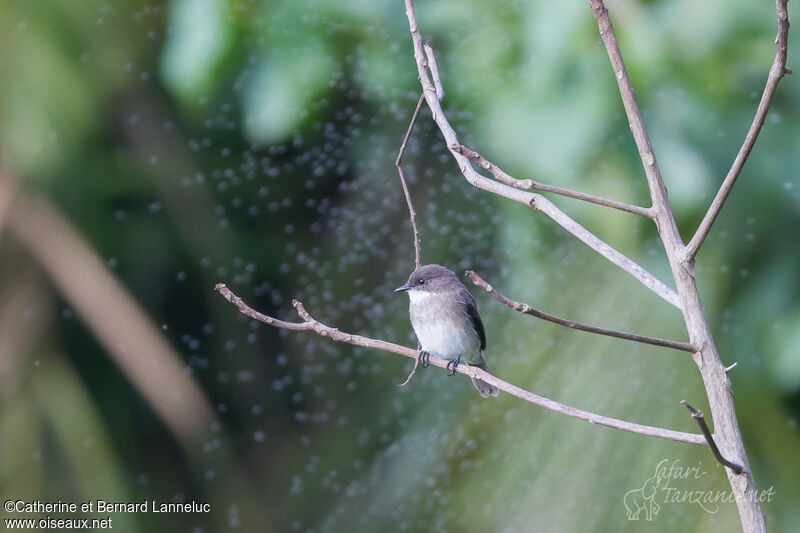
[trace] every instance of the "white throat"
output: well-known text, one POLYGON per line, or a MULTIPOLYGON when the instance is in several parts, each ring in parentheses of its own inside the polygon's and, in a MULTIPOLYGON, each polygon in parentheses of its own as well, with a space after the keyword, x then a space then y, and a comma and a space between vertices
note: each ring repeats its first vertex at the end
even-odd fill
POLYGON ((420 303, 427 300, 433 296, 433 293, 416 289, 412 289, 408 291, 408 293, 411 303, 420 303))

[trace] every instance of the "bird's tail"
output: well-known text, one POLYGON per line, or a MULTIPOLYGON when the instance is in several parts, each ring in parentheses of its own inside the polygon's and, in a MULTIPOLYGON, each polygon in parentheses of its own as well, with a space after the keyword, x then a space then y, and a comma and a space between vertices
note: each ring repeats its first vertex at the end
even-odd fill
MULTIPOLYGON (((497 397, 499 393, 499 389, 496 387, 482 380, 476 378, 472 378, 473 384, 478 391, 482 397, 486 398, 492 396, 497 397)), ((489 373, 489 370, 482 357, 479 363, 471 366, 475 366, 489 373)))

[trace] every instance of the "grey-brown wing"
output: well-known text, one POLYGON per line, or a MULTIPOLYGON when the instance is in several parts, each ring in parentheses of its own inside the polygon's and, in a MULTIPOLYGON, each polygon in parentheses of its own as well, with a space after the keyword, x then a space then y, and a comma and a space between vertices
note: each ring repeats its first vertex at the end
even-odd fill
POLYGON ((466 291, 467 313, 475 330, 478 334, 481 343, 480 347, 481 351, 484 351, 486 347, 486 339, 484 326, 478 312, 477 305, 472 296, 468 291, 466 291))

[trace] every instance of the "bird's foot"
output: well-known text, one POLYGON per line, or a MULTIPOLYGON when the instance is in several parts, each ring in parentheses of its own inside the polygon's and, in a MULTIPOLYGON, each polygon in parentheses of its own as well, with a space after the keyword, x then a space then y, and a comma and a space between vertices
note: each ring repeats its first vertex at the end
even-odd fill
POLYGON ((456 372, 456 368, 461 362, 461 356, 459 355, 457 359, 451 360, 448 363, 446 367, 449 371, 446 375, 450 376, 454 375, 456 372))
POLYGON ((418 359, 419 362, 423 368, 427 368, 429 364, 430 354, 427 350, 422 350, 419 352, 418 359))

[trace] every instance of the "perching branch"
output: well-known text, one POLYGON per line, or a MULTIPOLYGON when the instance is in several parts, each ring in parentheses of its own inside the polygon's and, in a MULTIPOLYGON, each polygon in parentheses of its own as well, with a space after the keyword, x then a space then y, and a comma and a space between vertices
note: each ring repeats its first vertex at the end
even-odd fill
POLYGON ((526 314, 570 328, 588 332, 637 342, 689 352, 696 352, 697 348, 690 343, 680 342, 645 336, 588 325, 572 321, 534 309, 527 304, 514 301, 500 293, 473 271, 468 270, 464 273, 477 286, 487 292, 498 301, 519 312, 526 314))
POLYGON ((763 125, 774 93, 778 83, 787 71, 786 67, 787 55, 787 46, 789 25, 787 7, 787 0, 776 0, 776 4, 778 23, 778 32, 775 40, 777 47, 777 52, 770 70, 764 90, 753 120, 741 147, 719 190, 694 235, 686 247, 683 261, 688 262, 693 259, 704 241, 751 152, 763 125))
MULTIPOLYGON (((519 190, 488 178, 475 171, 466 157, 450 148, 466 180, 475 187, 527 205, 543 213, 604 257, 628 273, 666 301, 680 309, 681 303, 677 293, 633 261, 597 237, 564 213, 548 200, 539 194, 519 190)), ((437 92, 428 75, 428 62, 424 54, 422 39, 419 33, 412 0, 405 0, 406 9, 419 77, 428 106, 431 110, 433 119, 439 128, 448 147, 459 145, 456 133, 450 125, 437 98, 437 92)))
POLYGON ((466 157, 473 162, 488 171, 500 181, 515 188, 526 190, 538 190, 552 193, 604 206, 647 217, 652 218, 652 209, 629 204, 622 202, 543 183, 530 179, 519 180, 511 176, 494 164, 487 160, 478 153, 461 145, 453 145, 450 149, 466 157))
POLYGON ((703 413, 689 404, 685 400, 681 400, 681 404, 685 406, 691 413, 692 418, 697 422, 710 449, 718 462, 734 471, 737 474, 741 474, 744 470, 742 466, 727 460, 722 456, 704 419, 703 413))
POLYGON ((410 193, 401 164, 401 161, 414 126, 424 100, 424 95, 421 95, 414 111, 408 128, 401 145, 395 164, 399 174, 409 211, 409 214, 414 236, 415 262, 416 269, 420 267, 420 257, 421 253, 420 244, 420 235, 416 223, 416 215, 411 198, 410 193))
MULTIPOLYGON (((704 436, 698 434, 681 432, 650 426, 643 425, 600 415, 572 407, 535 394, 508 383, 474 366, 463 364, 457 366, 456 371, 472 378, 478 378, 520 399, 556 412, 593 423, 633 433, 693 444, 705 444, 704 436)), ((343 332, 338 329, 327 326, 311 317, 301 302, 294 300, 293 305, 303 322, 297 323, 287 322, 259 313, 251 308, 222 283, 216 285, 215 290, 232 303, 246 316, 276 327, 291 330, 308 330, 336 341, 397 354, 414 359, 418 358, 418 352, 410 348, 386 341, 343 332)), ((449 360, 430 355, 430 364, 444 369, 448 366, 449 360)))

